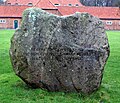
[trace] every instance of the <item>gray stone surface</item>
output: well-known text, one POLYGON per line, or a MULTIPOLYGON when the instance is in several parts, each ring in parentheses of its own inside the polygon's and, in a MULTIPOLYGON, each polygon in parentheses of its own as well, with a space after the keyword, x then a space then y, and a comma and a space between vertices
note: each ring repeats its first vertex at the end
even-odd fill
POLYGON ((89 94, 93 92, 99 88, 102 80, 103 72, 107 59, 109 55, 109 46, 107 37, 105 32, 103 23, 97 18, 87 13, 76 13, 72 15, 66 16, 62 16, 62 17, 50 14, 37 8, 31 8, 24 11, 23 16, 21 27, 17 29, 14 35, 11 40, 11 44, 10 53, 11 60, 15 73, 24 81, 29 85, 34 88, 41 88, 46 89, 50 91, 64 91, 81 92, 89 94))

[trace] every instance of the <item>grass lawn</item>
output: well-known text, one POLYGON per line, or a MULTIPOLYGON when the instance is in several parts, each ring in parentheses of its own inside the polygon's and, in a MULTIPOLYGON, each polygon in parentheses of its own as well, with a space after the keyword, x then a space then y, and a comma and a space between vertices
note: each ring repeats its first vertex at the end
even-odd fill
POLYGON ((9 59, 9 53, 10 39, 12 36, 14 32, 14 30, 0 30, 0 103, 120 103, 120 32, 114 31, 109 31, 107 32, 109 40, 110 46, 111 51, 109 59, 105 68, 103 81, 100 89, 96 92, 88 96, 80 94, 74 93, 70 93, 56 92, 58 93, 53 92, 49 92, 39 89, 31 89, 26 86, 14 73, 9 59))

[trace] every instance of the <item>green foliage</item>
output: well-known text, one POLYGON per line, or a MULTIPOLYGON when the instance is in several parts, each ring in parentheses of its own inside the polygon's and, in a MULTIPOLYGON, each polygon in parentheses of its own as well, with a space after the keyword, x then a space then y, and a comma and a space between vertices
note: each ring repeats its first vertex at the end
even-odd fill
POLYGON ((120 0, 119 0, 115 2, 115 5, 120 8, 120 0))
POLYGON ((90 6, 103 6, 112 7, 116 6, 120 7, 118 5, 120 0, 79 0, 83 5, 90 6))
POLYGON ((13 30, 0 30, 0 103, 119 103, 120 101, 120 68, 119 70, 120 65, 119 60, 120 62, 120 32, 113 32, 111 31, 107 32, 109 40, 111 52, 110 55, 110 57, 105 68, 103 81, 100 89, 96 92, 90 95, 88 95, 73 93, 54 92, 49 92, 39 89, 33 89, 29 88, 23 83, 21 79, 20 79, 14 74, 9 58, 9 53, 10 39, 12 36, 14 32, 13 30))

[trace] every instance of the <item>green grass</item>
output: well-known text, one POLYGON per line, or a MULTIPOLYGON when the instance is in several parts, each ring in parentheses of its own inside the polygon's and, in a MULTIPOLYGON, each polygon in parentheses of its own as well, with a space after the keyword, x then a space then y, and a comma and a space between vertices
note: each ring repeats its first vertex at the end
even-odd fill
POLYGON ((90 95, 86 95, 74 93, 53 92, 49 92, 39 89, 33 89, 29 88, 23 83, 21 79, 20 79, 14 74, 9 58, 9 53, 10 39, 12 36, 14 32, 14 30, 0 30, 0 103, 120 103, 120 32, 115 31, 117 32, 109 31, 107 32, 109 40, 110 46, 111 51, 109 59, 105 68, 103 81, 100 89, 96 92, 90 95))

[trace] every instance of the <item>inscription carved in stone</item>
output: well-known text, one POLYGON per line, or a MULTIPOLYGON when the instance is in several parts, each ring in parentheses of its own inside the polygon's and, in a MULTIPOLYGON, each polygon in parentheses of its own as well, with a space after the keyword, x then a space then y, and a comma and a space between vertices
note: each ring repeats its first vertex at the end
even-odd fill
POLYGON ((46 12, 40 9, 36 8, 31 8, 24 11, 21 25, 19 29, 17 29, 14 35, 11 40, 11 44, 10 53, 11 60, 15 73, 25 82, 29 85, 34 88, 41 88, 46 89, 50 91, 66 91, 79 92, 83 92, 88 94, 93 92, 99 88, 102 80, 103 73, 104 67, 108 58, 109 54, 109 46, 107 37, 104 28, 104 26, 101 20, 87 13, 77 13, 67 16, 57 16, 46 12))

